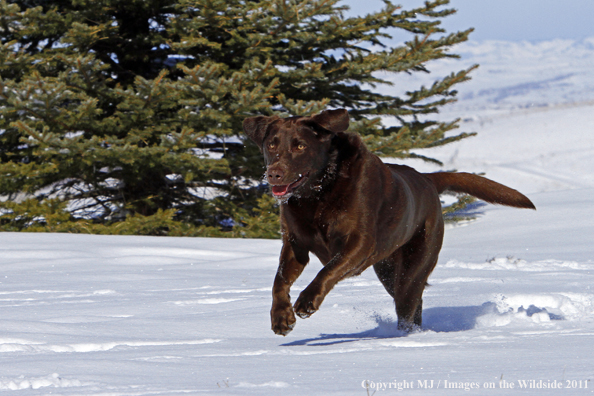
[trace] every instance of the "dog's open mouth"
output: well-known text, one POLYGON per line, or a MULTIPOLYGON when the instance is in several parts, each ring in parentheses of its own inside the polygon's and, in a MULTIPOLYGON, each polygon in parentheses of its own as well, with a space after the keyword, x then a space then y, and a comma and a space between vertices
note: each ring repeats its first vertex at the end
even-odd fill
POLYGON ((292 192, 302 184, 307 178, 309 174, 299 175, 299 178, 295 181, 287 185, 272 185, 272 192, 274 196, 278 197, 282 197, 292 192))

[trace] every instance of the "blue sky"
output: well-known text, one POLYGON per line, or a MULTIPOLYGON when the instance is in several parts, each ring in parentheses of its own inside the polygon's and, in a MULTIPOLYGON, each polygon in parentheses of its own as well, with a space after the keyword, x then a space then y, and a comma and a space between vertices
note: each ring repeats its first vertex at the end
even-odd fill
MULTIPOLYGON (((450 6, 458 9, 458 13, 445 19, 443 25, 449 32, 474 27, 476 31, 469 37, 473 40, 542 41, 559 38, 580 40, 587 37, 594 37, 594 0, 450 0, 450 6)), ((384 3, 380 0, 343 0, 342 3, 351 6, 350 14, 361 15, 381 9, 384 3)), ((393 4, 401 4, 406 10, 423 5, 424 0, 393 0, 393 4)))

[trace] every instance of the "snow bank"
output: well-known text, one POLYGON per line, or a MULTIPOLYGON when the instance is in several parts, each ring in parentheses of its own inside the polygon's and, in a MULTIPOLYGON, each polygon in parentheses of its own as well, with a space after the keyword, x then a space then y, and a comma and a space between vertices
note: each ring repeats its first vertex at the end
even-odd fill
POLYGON ((61 388, 64 387, 79 387, 83 384, 77 380, 71 380, 60 378, 59 374, 55 373, 44 377, 34 378, 26 378, 23 376, 11 380, 7 380, 0 378, 0 390, 10 390, 37 389, 49 387, 61 388))

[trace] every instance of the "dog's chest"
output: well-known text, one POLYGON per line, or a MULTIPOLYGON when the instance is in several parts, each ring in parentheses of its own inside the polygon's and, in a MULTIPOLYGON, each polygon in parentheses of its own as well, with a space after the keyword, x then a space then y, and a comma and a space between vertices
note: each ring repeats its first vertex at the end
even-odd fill
POLYGON ((298 244, 302 248, 314 253, 323 262, 329 261, 334 255, 340 252, 345 236, 339 231, 344 227, 340 226, 345 222, 347 212, 338 205, 324 205, 322 202, 315 205, 283 205, 281 212, 283 231, 288 233, 293 241, 298 244))

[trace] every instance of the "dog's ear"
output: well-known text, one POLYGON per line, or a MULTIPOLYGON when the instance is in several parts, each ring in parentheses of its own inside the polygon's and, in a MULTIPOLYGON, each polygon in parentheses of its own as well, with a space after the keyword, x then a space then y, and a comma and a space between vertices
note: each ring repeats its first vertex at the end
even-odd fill
POLYGON ((243 129, 245 133, 250 139, 256 143, 258 147, 262 150, 263 142, 266 136, 267 126, 273 121, 277 120, 279 116, 266 117, 268 116, 257 116, 244 119, 243 124, 243 129))
POLYGON ((347 110, 343 109, 338 109, 336 110, 328 110, 324 111, 317 115, 311 117, 312 120, 321 126, 325 129, 334 133, 344 132, 348 129, 349 125, 349 116, 347 110))

